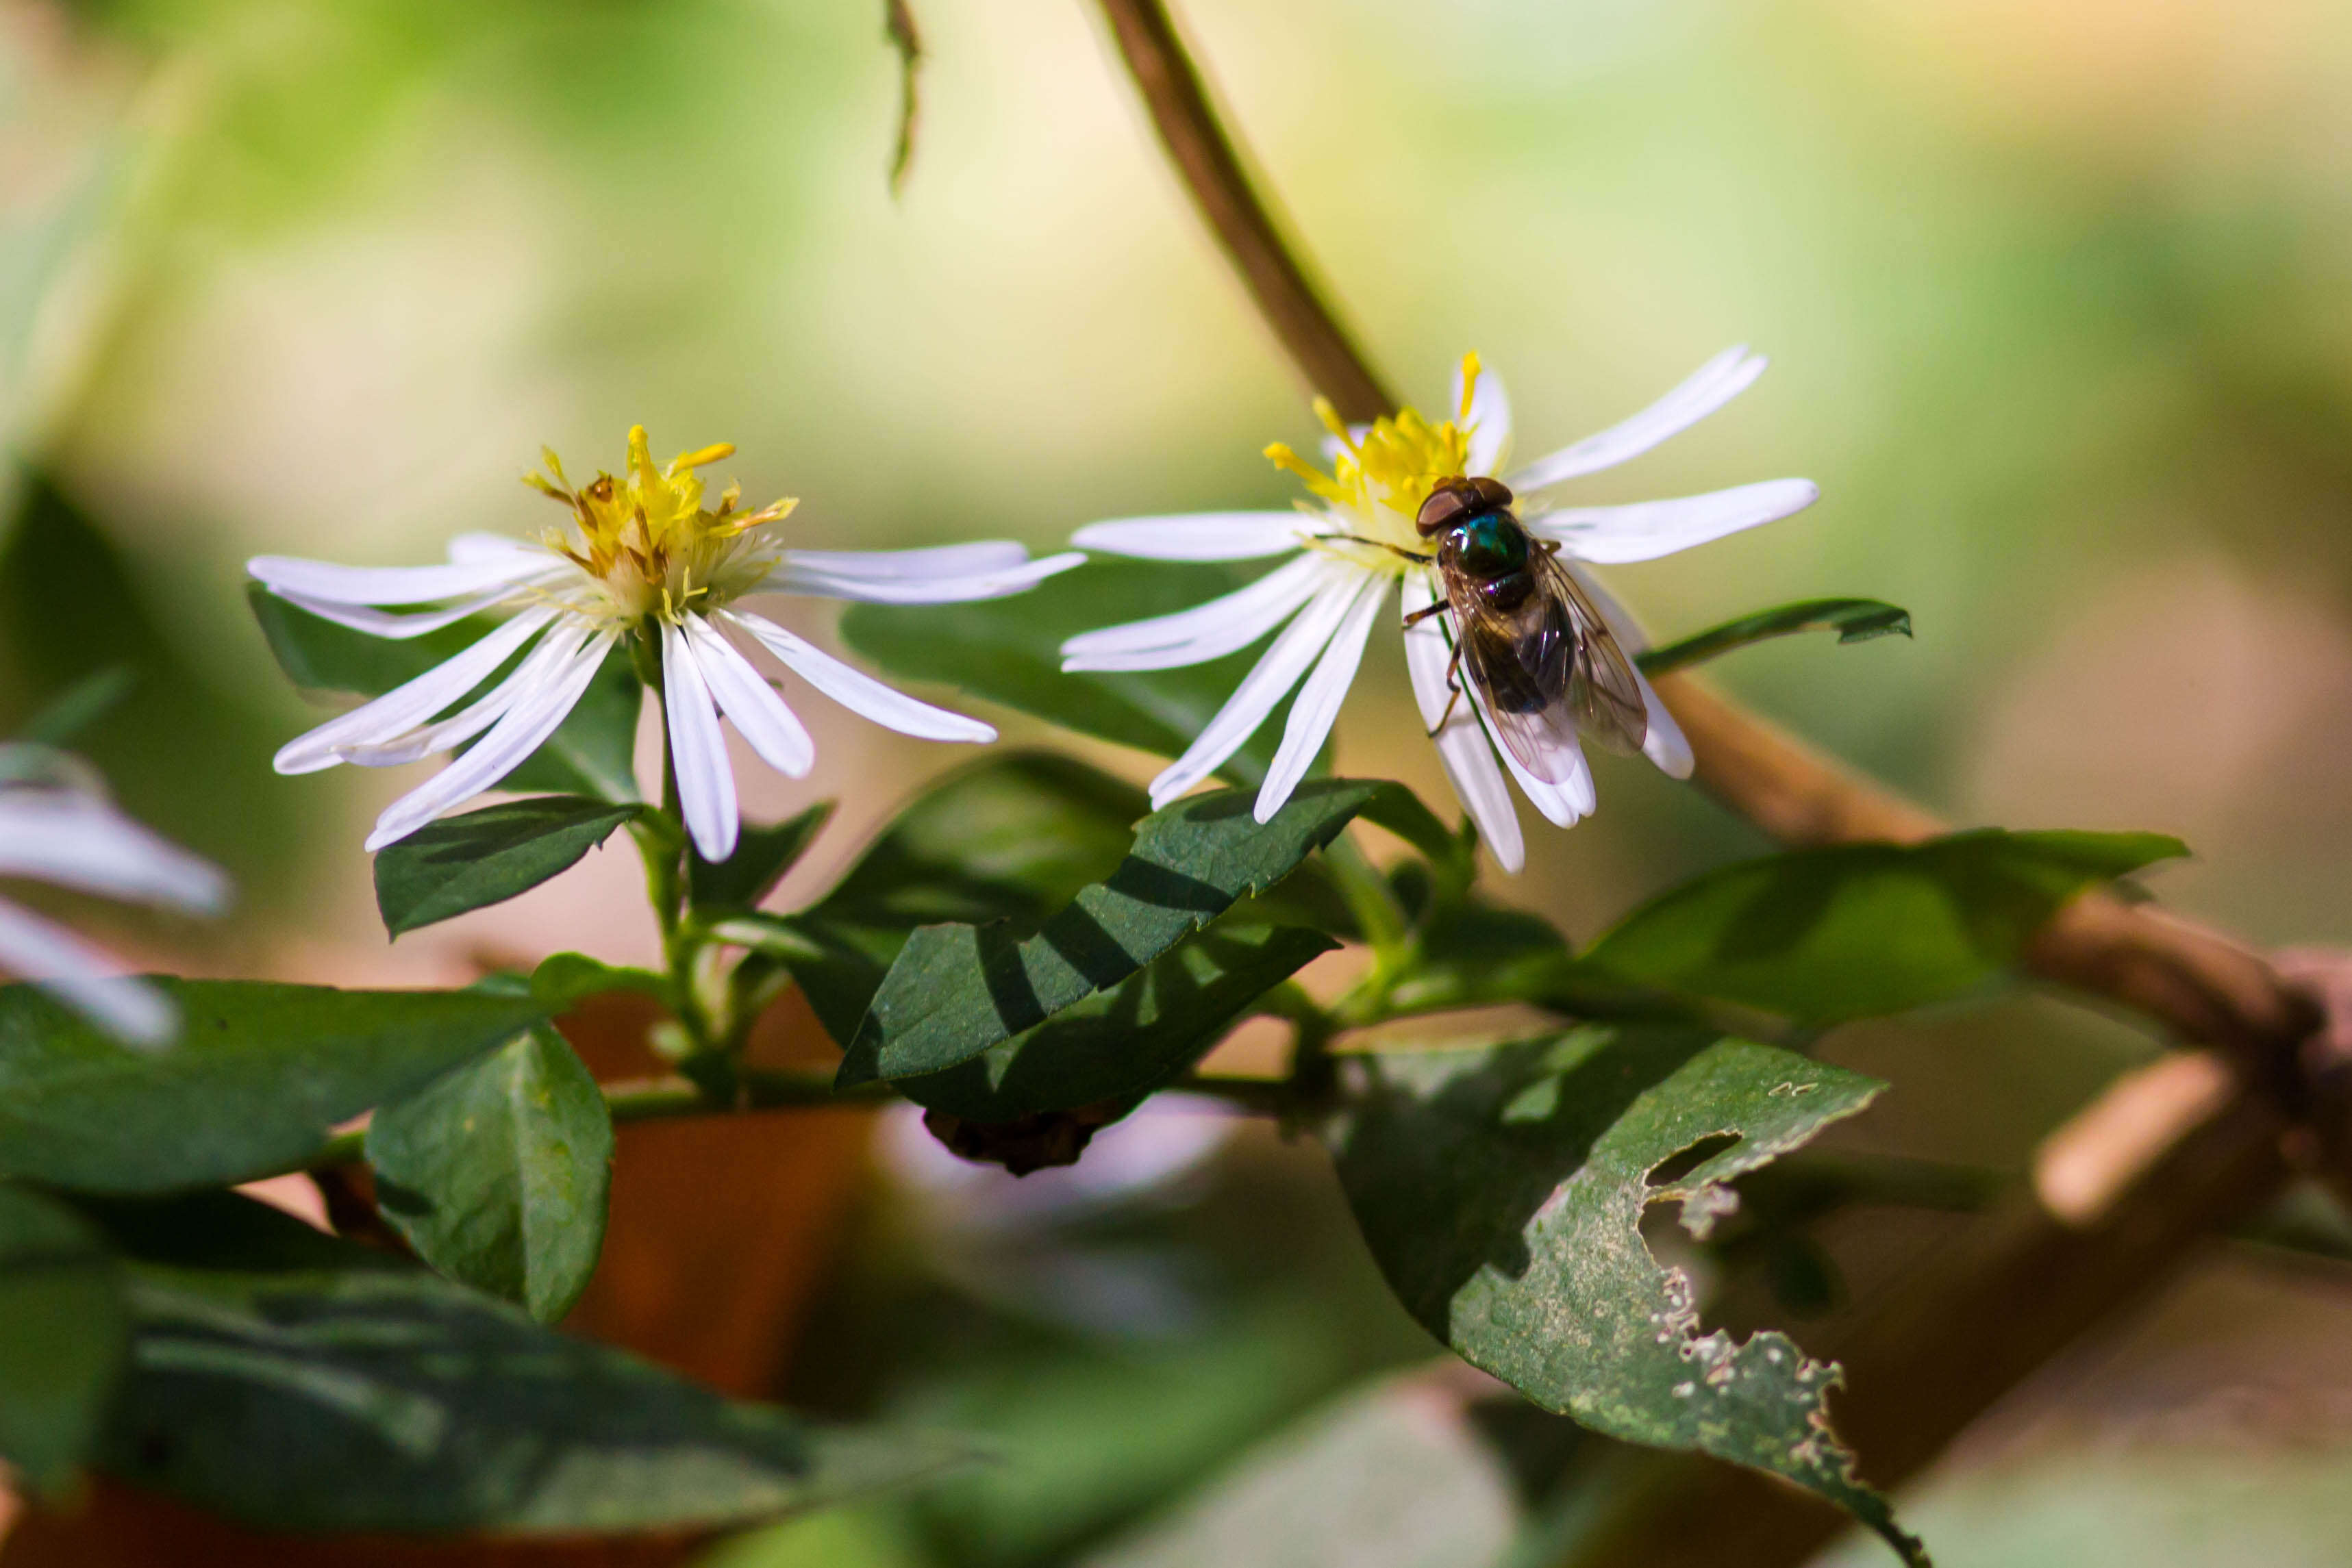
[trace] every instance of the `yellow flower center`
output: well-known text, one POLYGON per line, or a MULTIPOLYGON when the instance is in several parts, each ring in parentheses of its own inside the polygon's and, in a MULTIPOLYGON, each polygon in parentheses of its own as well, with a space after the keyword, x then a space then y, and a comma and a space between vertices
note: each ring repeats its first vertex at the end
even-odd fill
MULTIPOLYGON (((1439 481, 1465 475, 1472 424, 1469 414, 1481 364, 1475 351, 1463 360, 1463 391, 1454 419, 1434 424, 1412 408, 1375 421, 1369 428, 1352 432, 1328 400, 1318 397, 1313 408, 1337 441, 1334 468, 1328 475, 1302 460, 1288 445, 1276 442, 1264 452, 1276 466, 1298 476, 1343 529, 1343 536, 1309 539, 1309 545, 1370 568, 1401 573, 1412 564, 1383 545, 1426 554, 1429 548, 1413 524, 1417 513, 1439 481)), ((1315 508, 1301 501, 1300 508, 1312 514, 1315 508)))
POLYGON ((657 469, 651 461, 646 430, 638 425, 629 432, 625 476, 600 472, 593 482, 573 488, 552 449, 541 450, 548 473, 526 475, 525 483, 572 508, 571 527, 546 529, 541 542, 575 563, 603 592, 594 612, 632 626, 651 616, 670 622, 690 611, 704 611, 758 586, 782 553, 771 528, 798 504, 789 497, 753 511, 740 511, 740 486, 730 484, 714 511, 704 507, 705 486, 696 470, 733 455, 734 446, 723 443, 682 454, 657 469))

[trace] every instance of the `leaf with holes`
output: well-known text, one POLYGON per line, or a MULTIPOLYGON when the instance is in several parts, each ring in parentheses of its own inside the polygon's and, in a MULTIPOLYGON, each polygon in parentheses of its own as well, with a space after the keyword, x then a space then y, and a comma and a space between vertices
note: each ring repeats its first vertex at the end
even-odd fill
POLYGON ((1724 1332, 1701 1334, 1692 1281, 1654 1260, 1639 1232, 1650 1203, 1678 1202, 1684 1226, 1701 1238, 1738 1200, 1724 1184, 1808 1140, 1825 1124, 1858 1113, 1882 1085, 1781 1051, 1677 1025, 1585 1026, 1559 1037, 1481 1051, 1385 1053, 1351 1061, 1342 1103, 1325 1129, 1349 1202, 1378 1265, 1410 1313, 1461 1355, 1546 1407, 1624 1441, 1702 1452, 1792 1479, 1847 1509, 1916 1563, 1925 1560, 1833 1438, 1823 1397, 1840 1375, 1773 1331, 1735 1343, 1724 1332))
POLYGON ((425 1261, 446 1275, 520 1304, 541 1322, 557 1322, 576 1301, 595 1268, 604 1231, 614 1137, 610 1113, 595 1082, 562 1038, 543 1025, 526 1031, 499 1051, 459 1067, 415 1092, 380 1108, 368 1126, 365 1146, 381 1213, 425 1261))
POLYGON ((163 1053, 131 1050, 28 985, 0 987, 0 1174, 96 1192, 150 1193, 240 1181, 290 1168, 320 1150, 334 1126, 501 1044, 544 1015, 530 999, 476 991, 357 991, 257 982, 165 979, 154 981, 173 999, 184 1021, 180 1039, 163 1053))
POLYGON ((643 809, 583 797, 557 795, 507 802, 434 821, 380 851, 374 863, 374 883, 381 917, 392 937, 510 899, 567 871, 643 809))
POLYGON ((1813 630, 1835 630, 1842 645, 1889 635, 1913 636, 1909 612, 1894 605, 1869 599, 1822 599, 1793 603, 1744 616, 1667 645, 1645 651, 1636 659, 1643 672, 1653 677, 1693 665, 1759 642, 1813 630))
POLYGON ((927 925, 915 931, 885 977, 841 1068, 844 1087, 881 1078, 898 1080, 947 1071, 1043 1023, 1050 1017, 1119 983, 1222 914, 1239 898, 1276 884, 1376 801, 1410 794, 1402 786, 1377 781, 1315 779, 1303 783, 1273 819, 1260 824, 1253 813, 1255 791, 1235 789, 1187 798, 1148 817, 1138 828, 1131 851, 1108 879, 1086 888, 1026 940, 1009 925, 927 925))
POLYGON ((719 1528, 810 1509, 932 1478, 968 1457, 963 1444, 923 1434, 815 1427, 776 1407, 729 1400, 618 1350, 556 1333, 513 1309, 405 1262, 324 1237, 243 1198, 218 1193, 166 1204, 99 1206, 118 1243, 131 1252, 132 1360, 100 1449, 102 1467, 125 1479, 268 1531, 568 1535, 719 1528))
POLYGON ((1978 990, 2013 968, 2027 941, 2063 904, 2088 888, 2188 852, 2179 841, 2158 834, 1982 831, 1960 833, 1915 845, 1853 844, 1790 852, 1707 873, 1642 906, 1601 938, 1576 967, 1587 975, 1745 1005, 1815 1025, 1897 1011, 1978 990))
POLYGON ((131 1328, 116 1261, 101 1236, 80 1215, 53 1199, 13 1184, 0 1184, 0 1458, 38 1492, 55 1492, 68 1486, 89 1458, 129 1353, 131 1328))

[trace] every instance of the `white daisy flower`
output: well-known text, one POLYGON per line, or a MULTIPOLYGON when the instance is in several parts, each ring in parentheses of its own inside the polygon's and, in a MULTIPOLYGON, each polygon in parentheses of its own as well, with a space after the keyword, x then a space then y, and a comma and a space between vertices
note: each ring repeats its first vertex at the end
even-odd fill
POLYGON ((625 638, 642 640, 640 669, 657 664, 682 813, 696 847, 711 862, 731 854, 739 834, 736 792, 719 722, 723 714, 761 759, 793 778, 806 775, 814 762, 812 737, 738 643, 761 645, 817 691, 882 726, 925 739, 986 743, 996 737, 990 725, 908 698, 735 601, 766 592, 899 604, 942 603, 1014 594, 1084 559, 1075 551, 1033 561, 1019 543, 998 541, 881 552, 786 549, 776 527, 797 503, 788 499, 746 513, 731 485, 710 511, 697 469, 733 454, 724 444, 685 454, 656 469, 640 426, 630 431, 626 473, 572 488, 551 451, 543 453, 548 473, 525 481, 569 508, 569 519, 530 541, 473 533, 453 539, 445 566, 357 568, 274 556, 251 559, 247 570, 279 598, 351 629, 391 639, 417 636, 487 611, 513 610, 512 618, 432 671, 290 741, 274 758, 278 773, 306 773, 342 763, 395 766, 481 738, 443 771, 386 809, 365 844, 371 852, 401 839, 497 783, 545 743, 580 698, 609 653, 625 638), (450 709, 520 654, 510 673, 464 707, 450 709))
MULTIPOLYGON (((1080 634, 1063 644, 1065 670, 1133 671, 1188 665, 1227 655, 1283 629, 1239 688, 1184 753, 1150 785, 1155 809, 1198 786, 1240 747, 1295 687, 1299 691, 1255 810, 1262 822, 1281 808, 1326 740, 1391 585, 1402 583, 1402 611, 1410 619, 1444 599, 1415 516, 1439 482, 1454 477, 1499 477, 1516 497, 1521 522, 1540 546, 1548 540, 1629 655, 1648 645, 1633 619, 1583 568, 1652 559, 1797 512, 1818 497, 1811 481, 1785 478, 1688 497, 1626 506, 1556 507, 1543 495, 1557 485, 1627 461, 1711 413, 1756 380, 1766 361, 1734 347, 1633 418, 1513 471, 1503 471, 1511 438, 1509 405, 1500 383, 1466 355, 1456 380, 1454 420, 1434 424, 1410 410, 1366 427, 1346 427, 1328 402, 1318 399, 1333 473, 1319 472, 1278 443, 1265 455, 1303 479, 1317 499, 1290 511, 1192 514, 1109 520, 1081 528, 1072 541, 1085 549, 1151 559, 1208 561, 1295 558, 1243 590, 1182 612, 1080 634)), ((1518 871, 1525 850, 1504 778, 1506 768, 1547 820, 1564 827, 1592 812, 1596 798, 1590 768, 1570 732, 1538 777, 1493 739, 1493 724, 1475 686, 1457 703, 1448 679, 1454 635, 1449 612, 1409 623, 1403 637, 1415 695, 1457 795, 1504 868, 1518 871)), ((1635 674, 1648 717, 1642 750, 1671 777, 1687 777, 1694 760, 1681 731, 1646 681, 1635 674)))
MULTIPOLYGON (((200 913, 215 913, 226 901, 229 883, 216 867, 161 838, 113 808, 88 771, 45 747, 0 745, 0 876, 26 878, 80 892, 200 913)), ((0 899, 0 965, 50 991, 118 1038, 139 1045, 163 1045, 175 1034, 178 1020, 171 1000, 157 989, 125 974, 112 958, 51 922, 0 899)))

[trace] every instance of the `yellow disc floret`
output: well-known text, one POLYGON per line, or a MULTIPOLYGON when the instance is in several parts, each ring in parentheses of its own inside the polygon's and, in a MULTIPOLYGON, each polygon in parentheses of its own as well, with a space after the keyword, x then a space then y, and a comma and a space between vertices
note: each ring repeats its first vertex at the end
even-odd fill
POLYGON ((696 470, 733 455, 734 446, 723 443, 682 454, 657 469, 651 462, 646 429, 637 425, 629 432, 625 477, 600 472, 593 482, 573 488, 551 449, 542 451, 547 473, 525 476, 525 483, 572 508, 571 526, 547 529, 541 542, 579 566, 599 591, 600 602, 580 608, 632 627, 650 618, 672 622, 690 610, 705 611, 757 587, 778 560, 782 548, 770 528, 792 511, 797 501, 785 498, 753 511, 740 511, 740 486, 730 484, 714 510, 704 507, 705 485, 696 470))
MULTIPOLYGON (((1417 512, 1440 480, 1465 476, 1468 460, 1472 396, 1481 368, 1475 351, 1464 357, 1462 401, 1454 419, 1434 424, 1412 408, 1351 431, 1328 400, 1318 397, 1313 408, 1335 439, 1334 470, 1327 475, 1301 459, 1289 445, 1276 442, 1264 455, 1279 467, 1298 476, 1343 528, 1341 534, 1310 538, 1308 544, 1378 570, 1402 571, 1411 564, 1381 544, 1423 553, 1428 549, 1413 525, 1417 512)), ((1314 516, 1316 508, 1302 501, 1300 508, 1314 516)))

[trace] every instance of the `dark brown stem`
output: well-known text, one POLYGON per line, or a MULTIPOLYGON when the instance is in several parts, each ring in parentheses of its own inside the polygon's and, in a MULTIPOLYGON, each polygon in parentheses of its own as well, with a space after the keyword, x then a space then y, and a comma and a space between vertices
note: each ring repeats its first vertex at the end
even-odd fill
POLYGON ((1329 398, 1346 420, 1366 423, 1394 411, 1396 403, 1307 276, 1293 248, 1283 238, 1266 203, 1247 177, 1237 152, 1210 102, 1206 88, 1160 0, 1100 0, 1100 5, 1127 68, 1136 81, 1159 137, 1198 208, 1247 286, 1261 314, 1312 388, 1329 398))

